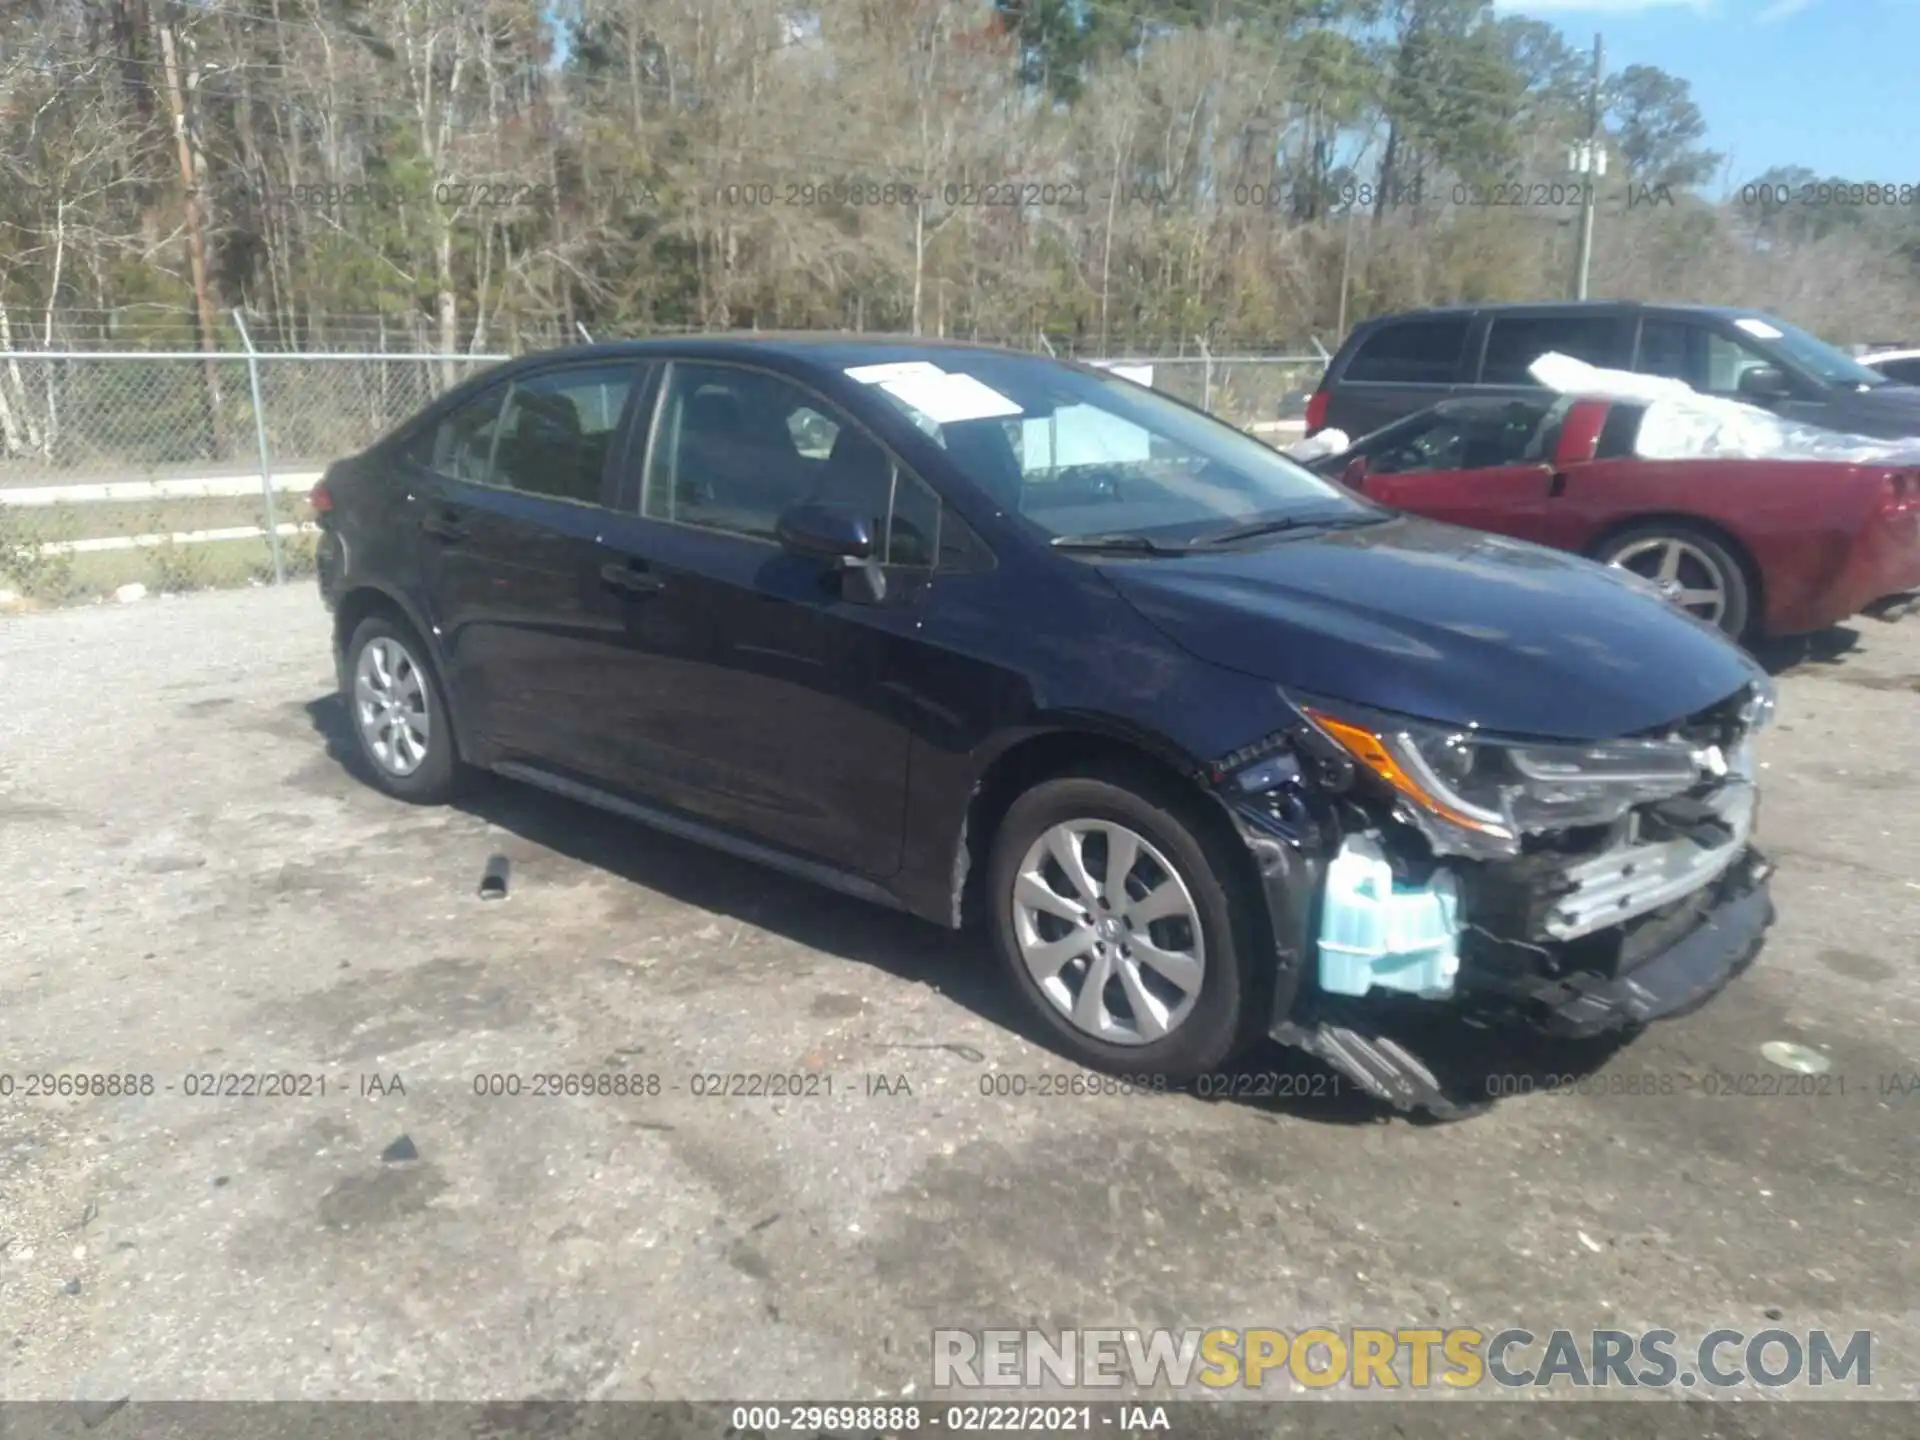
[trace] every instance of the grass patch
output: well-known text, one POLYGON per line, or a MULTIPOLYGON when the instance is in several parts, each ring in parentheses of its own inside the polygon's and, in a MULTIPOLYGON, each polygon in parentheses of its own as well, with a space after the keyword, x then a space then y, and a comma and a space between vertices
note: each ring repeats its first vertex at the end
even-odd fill
MULTIPOLYGON (((265 529, 264 503, 258 496, 216 496, 47 507, 0 507, 0 587, 46 604, 74 603, 110 593, 120 585, 138 582, 157 594, 271 582, 273 574, 271 545, 267 535, 195 543, 162 543, 121 550, 66 552, 45 550, 49 544, 93 539, 182 534, 243 527, 265 529)), ((312 573, 315 535, 282 535, 283 562, 289 577, 312 573)), ((303 494, 281 495, 275 518, 282 524, 305 524, 314 518, 303 494)))

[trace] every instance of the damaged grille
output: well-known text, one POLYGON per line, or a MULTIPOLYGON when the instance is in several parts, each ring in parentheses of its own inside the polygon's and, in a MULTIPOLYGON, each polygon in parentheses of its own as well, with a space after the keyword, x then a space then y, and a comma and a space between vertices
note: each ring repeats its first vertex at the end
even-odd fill
POLYGON ((1536 935, 1558 941, 1571 941, 1658 911, 1701 889, 1726 872, 1748 845, 1757 819, 1758 796, 1753 781, 1751 738, 1766 696, 1758 685, 1750 685, 1706 710, 1646 733, 1646 738, 1680 738, 1697 748, 1703 781, 1685 796, 1636 808, 1616 830, 1606 850, 1558 869, 1542 888, 1546 902, 1537 913, 1536 935))
POLYGON ((1752 836, 1758 799, 1751 781, 1750 760, 1743 750, 1729 775, 1710 795, 1698 797, 1703 814, 1692 816, 1686 832, 1678 834, 1658 819, 1659 806, 1644 807, 1629 817, 1622 843, 1600 855, 1560 870, 1554 890, 1559 892, 1548 907, 1540 932, 1556 941, 1576 939, 1656 910, 1707 884, 1730 867, 1752 836))

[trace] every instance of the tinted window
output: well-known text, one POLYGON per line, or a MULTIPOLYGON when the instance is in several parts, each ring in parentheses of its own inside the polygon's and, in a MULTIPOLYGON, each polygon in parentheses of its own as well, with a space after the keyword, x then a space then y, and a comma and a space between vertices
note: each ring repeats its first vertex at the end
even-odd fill
POLYGON ((835 499, 855 504, 876 523, 886 514, 892 474, 885 455, 852 454, 858 435, 836 424, 827 457, 815 458, 822 438, 810 417, 824 418, 820 401, 778 376, 724 366, 675 363, 670 369, 645 479, 643 513, 652 517, 771 540, 780 514, 803 499, 814 498, 825 471, 840 453, 835 499))
POLYGON ((1541 430, 1546 411, 1536 405, 1517 406, 1438 414, 1424 427, 1394 438, 1369 457, 1369 471, 1382 474, 1422 471, 1471 470, 1517 464, 1533 457, 1534 443, 1541 430))
POLYGON ((726 366, 675 364, 669 373, 644 487, 644 515, 764 539, 774 538, 780 513, 801 502, 837 505, 855 510, 867 520, 883 563, 931 569, 942 550, 943 513, 938 495, 921 480, 900 468, 890 454, 859 427, 802 388, 780 377, 726 366))
POLYGON ((950 508, 942 505, 938 542, 938 568, 945 571, 970 571, 990 568, 993 563, 991 552, 970 527, 950 508))
POLYGON ((533 376, 512 385, 494 453, 491 483, 520 492, 581 503, 598 503, 608 449, 636 377, 636 367, 624 364, 564 369, 533 376))
POLYGON ((1879 362, 1872 367, 1888 378, 1901 384, 1920 385, 1920 357, 1879 362))
POLYGON ((1365 340, 1349 362, 1342 378, 1351 381, 1450 384, 1457 379, 1459 362, 1468 334, 1468 320, 1464 318, 1397 321, 1386 325, 1365 340))
POLYGON ((942 523, 942 507, 938 496, 917 477, 902 471, 897 474, 885 553, 886 563, 919 568, 932 568, 939 554, 942 523))
POLYGON ((456 410, 408 447, 408 458, 450 478, 478 484, 488 483, 495 438, 508 387, 501 385, 456 410))
POLYGON ((1775 363, 1761 351, 1716 331, 1704 331, 1705 376, 1697 387, 1711 394, 1730 396, 1737 395, 1740 377, 1749 370, 1771 366, 1775 363))
POLYGON ((1618 340, 1622 329, 1619 320, 1604 316, 1583 315, 1558 317, 1495 317, 1488 328, 1481 383, 1529 385, 1536 383, 1527 368, 1542 355, 1555 351, 1596 365, 1614 369, 1626 360, 1618 340))
POLYGON ((1698 388, 1699 378, 1693 339, 1701 333, 1699 328, 1675 321, 1649 318, 1642 321, 1636 370, 1640 373, 1680 380, 1698 388))

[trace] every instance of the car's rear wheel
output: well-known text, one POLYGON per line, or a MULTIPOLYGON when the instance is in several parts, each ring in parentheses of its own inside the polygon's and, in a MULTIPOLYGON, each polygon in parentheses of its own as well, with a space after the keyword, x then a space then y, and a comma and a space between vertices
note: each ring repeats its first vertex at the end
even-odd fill
POLYGON ((1173 1086, 1225 1064, 1256 1036, 1261 988, 1250 973, 1244 904, 1228 887, 1233 866, 1198 800, 1146 776, 1080 775, 1044 781, 1013 802, 996 835, 989 870, 992 928, 997 949, 1015 984, 1061 1048, 1091 1067, 1134 1075, 1162 1076, 1173 1086))
POLYGON ((459 768, 444 695, 420 641, 406 627, 379 615, 361 622, 347 646, 344 695, 357 751, 371 780, 386 793, 414 803, 431 804, 446 801, 454 791, 459 768))
POLYGON ((1659 586, 1671 602, 1738 639, 1746 635, 1751 619, 1751 589, 1743 565, 1721 540, 1702 530, 1677 523, 1653 522, 1628 529, 1605 540, 1596 556, 1602 563, 1626 569, 1659 586))

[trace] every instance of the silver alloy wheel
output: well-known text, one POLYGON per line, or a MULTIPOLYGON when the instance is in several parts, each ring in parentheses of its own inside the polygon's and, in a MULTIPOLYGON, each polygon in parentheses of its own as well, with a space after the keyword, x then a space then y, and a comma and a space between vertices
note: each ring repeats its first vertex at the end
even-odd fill
POLYGON ((425 676, 412 656, 398 640, 382 634, 364 646, 357 661, 354 682, 355 717, 365 749, 384 770, 397 777, 410 776, 427 757, 431 734, 431 717, 425 676))
POLYGON ((1643 538, 1616 551, 1609 563, 1653 581, 1672 602, 1709 623, 1719 624, 1727 609, 1727 579, 1718 563, 1692 543, 1674 536, 1643 538))
POLYGON ((1016 940, 1030 975, 1056 1009, 1081 1031, 1111 1044, 1144 1045, 1164 1038, 1188 1018, 1202 989, 1206 958, 1199 911, 1186 884, 1170 861, 1142 836, 1123 825, 1108 820, 1077 820, 1054 825, 1037 838, 1022 860, 1015 881, 1012 911, 1016 940))

